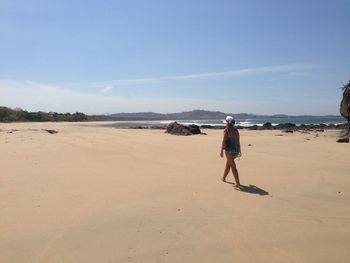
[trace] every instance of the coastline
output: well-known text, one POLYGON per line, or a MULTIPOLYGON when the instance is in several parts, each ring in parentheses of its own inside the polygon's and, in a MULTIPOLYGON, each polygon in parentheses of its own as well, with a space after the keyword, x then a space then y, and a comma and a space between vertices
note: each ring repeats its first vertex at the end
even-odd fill
MULTIPOLYGON (((193 125, 197 126, 201 129, 224 129, 226 125, 222 124, 200 124, 193 121, 171 120, 167 121, 161 120, 151 120, 149 121, 119 121, 97 122, 81 122, 80 125, 107 127, 127 129, 156 129, 165 130, 169 124, 173 122, 177 122, 181 124, 186 126, 193 125)), ((346 123, 338 124, 322 124, 324 123, 316 124, 301 124, 299 125, 292 123, 273 124, 265 123, 266 124, 245 126, 239 125, 235 125, 237 129, 256 130, 286 130, 286 129, 295 131, 300 130, 308 131, 319 130, 326 130, 330 129, 341 130, 348 128, 346 123)), ((80 123, 75 123, 78 125, 80 123)))
MULTIPOLYGON (((300 133, 284 133, 280 130, 241 130, 242 157, 237 163, 242 185, 246 186, 245 191, 236 190, 231 184, 220 182, 225 163, 219 156, 222 134, 222 130, 204 129, 206 136, 173 136, 156 129, 117 129, 75 123, 12 123, 1 125, 0 138, 0 188, 2 215, 0 219, 0 262, 158 262, 257 262, 324 262, 349 262, 348 245, 350 241, 350 213, 348 206, 350 199, 350 179, 348 175, 349 144, 339 144, 335 142, 341 131, 332 129, 322 132, 300 133), (57 134, 50 134, 45 130, 57 130, 57 134)), ((233 177, 229 175, 228 181, 233 182, 233 177)))

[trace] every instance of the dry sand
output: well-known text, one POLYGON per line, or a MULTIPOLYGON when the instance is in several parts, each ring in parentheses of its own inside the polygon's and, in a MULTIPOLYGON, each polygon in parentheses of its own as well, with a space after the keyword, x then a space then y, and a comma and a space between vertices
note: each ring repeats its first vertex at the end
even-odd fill
MULTIPOLYGON (((208 135, 183 137, 169 135, 160 130, 129 130, 82 126, 66 123, 27 123, 23 124, 0 124, 0 262, 99 262, 320 262, 350 262, 350 145, 335 143, 339 131, 305 134, 299 133, 283 134, 279 131, 240 131, 243 156, 237 163, 242 184, 248 186, 245 191, 236 190, 232 184, 220 182, 226 160, 219 158, 222 130, 206 130, 208 135), (56 129, 60 133, 50 134, 41 129, 56 129)), ((231 173, 228 179, 232 182, 233 178, 231 173)))

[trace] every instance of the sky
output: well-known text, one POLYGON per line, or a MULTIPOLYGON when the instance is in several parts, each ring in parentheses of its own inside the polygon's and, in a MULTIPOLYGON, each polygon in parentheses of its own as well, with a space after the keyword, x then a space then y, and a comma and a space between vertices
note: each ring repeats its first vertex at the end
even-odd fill
POLYGON ((339 106, 342 95, 341 88, 350 78, 350 0, 263 0, 106 0, 102 1, 82 0, 57 1, 45 0, 0 0, 0 106, 17 107, 31 111, 82 112, 89 114, 105 114, 123 112, 151 112, 167 113, 201 109, 237 113, 308 115, 339 114, 339 106))

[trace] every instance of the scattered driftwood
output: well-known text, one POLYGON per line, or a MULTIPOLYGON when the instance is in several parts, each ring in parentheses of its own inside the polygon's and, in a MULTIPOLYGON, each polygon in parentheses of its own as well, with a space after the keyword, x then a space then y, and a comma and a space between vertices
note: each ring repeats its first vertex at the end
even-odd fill
POLYGON ((198 134, 202 134, 201 130, 200 129, 197 125, 193 125, 187 126, 180 124, 176 122, 173 122, 169 124, 166 129, 166 133, 172 134, 175 135, 180 135, 185 136, 198 134))

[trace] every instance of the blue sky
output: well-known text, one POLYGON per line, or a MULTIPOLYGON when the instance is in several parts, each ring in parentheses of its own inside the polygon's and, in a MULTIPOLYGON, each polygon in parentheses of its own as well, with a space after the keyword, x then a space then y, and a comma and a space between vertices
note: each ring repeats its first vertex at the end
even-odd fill
POLYGON ((153 111, 158 112, 176 112, 197 109, 217 110, 234 113, 243 112, 262 114, 338 114, 341 92, 340 88, 350 77, 350 0, 317 1, 311 0, 298 1, 258 0, 235 1, 217 0, 177 0, 73 1, 52 1, 46 0, 0 1, 0 105, 35 110, 68 112, 82 111, 90 114, 103 113, 153 111))

